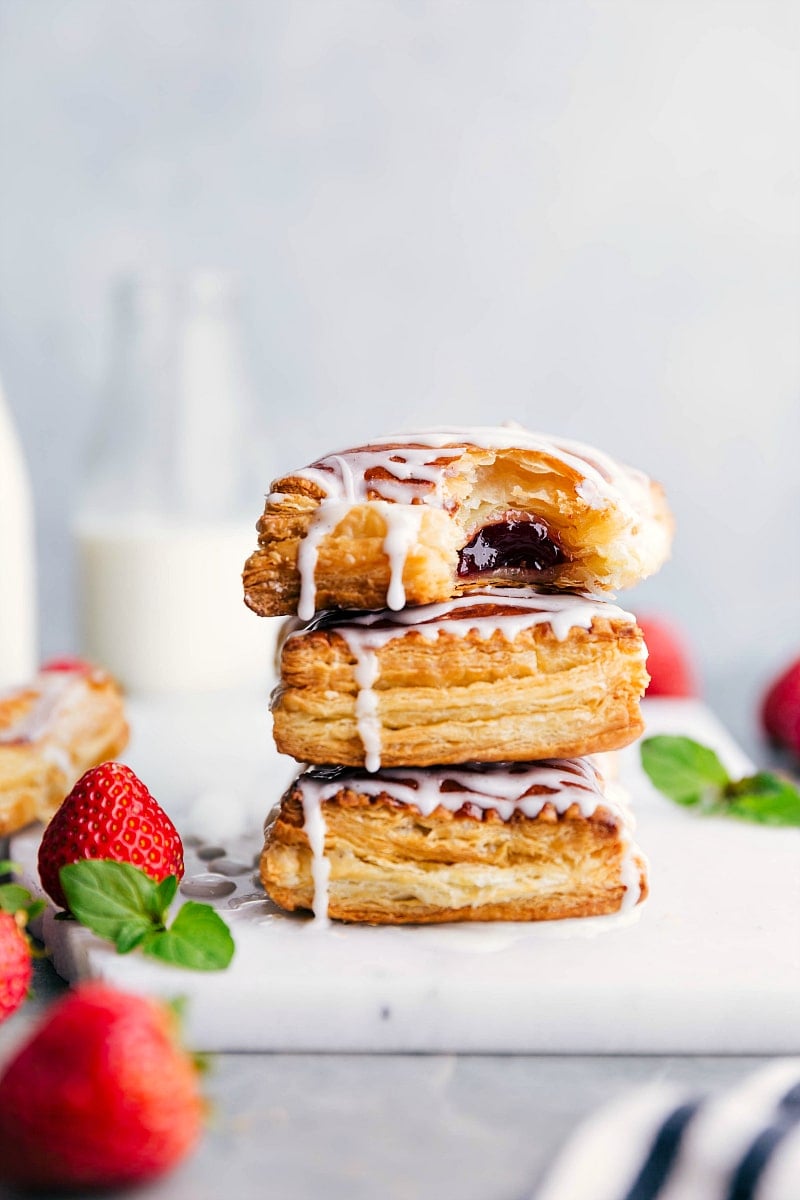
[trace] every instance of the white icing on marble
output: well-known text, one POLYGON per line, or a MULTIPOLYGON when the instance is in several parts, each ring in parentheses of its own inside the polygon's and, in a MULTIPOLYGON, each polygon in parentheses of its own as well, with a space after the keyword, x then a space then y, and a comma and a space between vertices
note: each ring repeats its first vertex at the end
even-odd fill
POLYGON ((395 613, 385 610, 347 615, 346 619, 337 619, 335 614, 323 613, 306 628, 295 628, 288 633, 287 640, 320 626, 337 633, 345 642, 356 661, 355 677, 359 690, 355 706, 358 729, 365 751, 367 770, 374 771, 380 767, 381 726, 378 714, 378 697, 374 689, 379 673, 378 652, 382 647, 413 629, 428 640, 435 641, 441 631, 463 638, 472 631, 485 640, 500 632, 509 642, 533 625, 548 624, 559 641, 564 641, 573 628, 589 629, 594 619, 601 617, 633 624, 636 618, 615 605, 588 597, 569 594, 538 594, 530 588, 486 588, 438 604, 414 606, 395 613), (502 610, 486 615, 475 612, 482 606, 489 605, 502 610))
MULTIPOLYGON (((86 672, 82 670, 68 671, 42 671, 32 684, 30 690, 36 693, 36 698, 24 714, 9 726, 0 730, 0 744, 30 744, 47 735, 59 715, 77 698, 79 687, 87 678, 86 672)), ((20 689, 13 689, 0 694, 0 701, 20 695, 20 689)))
POLYGON ((373 776, 349 769, 309 768, 296 779, 304 814, 304 828, 311 848, 314 891, 312 907, 316 924, 327 922, 330 865, 324 853, 326 828, 323 805, 345 787, 374 798, 387 793, 392 799, 416 808, 423 816, 430 816, 439 806, 455 814, 463 810, 474 815, 491 810, 508 822, 516 811, 534 820, 549 803, 562 816, 574 804, 585 819, 602 807, 618 821, 625 848, 620 876, 626 890, 619 912, 628 912, 640 899, 640 875, 633 856, 633 844, 627 831, 627 815, 620 788, 604 791, 602 780, 590 758, 551 760, 535 763, 481 764, 433 769, 419 768, 388 768, 373 776), (549 790, 530 794, 538 786, 549 790))

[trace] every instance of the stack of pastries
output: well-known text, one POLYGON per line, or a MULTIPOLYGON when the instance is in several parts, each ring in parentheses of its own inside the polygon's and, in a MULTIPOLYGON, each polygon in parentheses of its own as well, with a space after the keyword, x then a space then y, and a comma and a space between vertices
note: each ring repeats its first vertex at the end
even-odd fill
POLYGON ((280 681, 272 702, 277 749, 305 764, 268 823, 260 873, 269 897, 287 910, 312 910, 317 919, 392 924, 477 920, 539 920, 615 913, 639 903, 647 894, 646 863, 632 840, 630 815, 620 788, 604 779, 596 754, 626 746, 643 730, 638 704, 648 682, 645 645, 633 616, 601 597, 655 572, 669 553, 671 520, 660 489, 644 476, 585 446, 512 428, 441 428, 386 438, 320 460, 275 482, 258 525, 259 545, 244 567, 245 602, 260 616, 292 616, 280 651, 280 681))

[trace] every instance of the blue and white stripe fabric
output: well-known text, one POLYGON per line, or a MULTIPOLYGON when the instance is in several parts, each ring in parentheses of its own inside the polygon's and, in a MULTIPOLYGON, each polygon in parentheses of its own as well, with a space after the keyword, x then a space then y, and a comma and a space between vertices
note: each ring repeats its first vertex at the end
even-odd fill
POLYGON ((534 1200, 800 1200, 800 1060, 780 1060, 752 1075, 732 1089, 711 1097, 702 1097, 673 1086, 655 1085, 633 1093, 601 1110, 582 1125, 561 1152, 534 1200))

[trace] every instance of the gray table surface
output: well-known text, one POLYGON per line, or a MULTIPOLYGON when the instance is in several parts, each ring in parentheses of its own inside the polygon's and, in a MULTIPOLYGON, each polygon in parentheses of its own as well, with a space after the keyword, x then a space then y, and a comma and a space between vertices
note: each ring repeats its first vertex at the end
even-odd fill
MULTIPOLYGON (((520 1200, 531 1195, 547 1163, 581 1117, 636 1084, 659 1080, 678 1081, 700 1089, 723 1088, 766 1060, 762 1058, 592 1056, 250 1055, 216 1055, 205 1086, 213 1111, 198 1151, 178 1170, 139 1193, 155 1200, 204 1200, 229 1195, 241 1200, 263 1196, 292 1200, 520 1200)), ((0 1063, 62 986, 46 960, 36 963, 35 997, 0 1028, 0 1063)), ((745 727, 736 729, 735 711, 728 722, 749 750, 763 761, 765 753, 745 727)), ((716 709, 726 718, 724 700, 716 709)))

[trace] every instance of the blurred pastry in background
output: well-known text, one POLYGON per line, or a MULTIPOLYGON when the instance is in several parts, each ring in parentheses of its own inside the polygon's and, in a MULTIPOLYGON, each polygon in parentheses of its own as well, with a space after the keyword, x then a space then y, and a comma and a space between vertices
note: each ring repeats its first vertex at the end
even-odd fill
POLYGON ((107 672, 75 659, 62 659, 47 664, 31 682, 0 693, 0 836, 6 836, 35 820, 48 821, 79 777, 89 768, 119 755, 127 745, 129 734, 120 688, 107 672))

